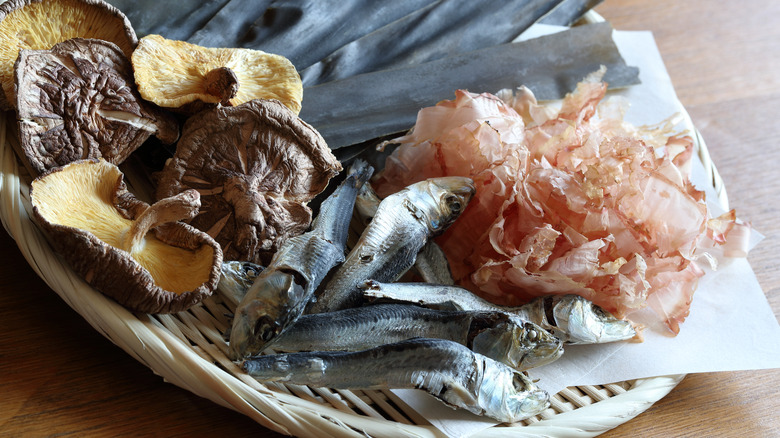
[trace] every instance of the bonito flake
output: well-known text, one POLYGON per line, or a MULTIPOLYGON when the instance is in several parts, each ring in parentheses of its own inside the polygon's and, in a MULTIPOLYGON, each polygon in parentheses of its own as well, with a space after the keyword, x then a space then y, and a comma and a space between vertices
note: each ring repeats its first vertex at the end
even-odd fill
POLYGON ((621 317, 649 305, 674 334, 686 316, 702 270, 697 262, 705 252, 734 239, 745 240, 747 225, 738 225, 733 211, 718 218, 710 218, 703 194, 689 180, 694 144, 689 136, 673 135, 671 122, 654 127, 635 127, 622 120, 623 105, 605 99, 606 87, 599 71, 587 78, 556 107, 538 104, 530 90, 521 87, 516 93, 476 94, 458 89, 455 99, 420 110, 414 129, 395 141, 401 144, 387 160, 385 168, 374 183, 382 198, 424 178, 455 175, 472 177, 478 191, 460 218, 437 241, 449 259, 456 283, 491 301, 507 305, 521 305, 540 295, 576 293, 621 317))

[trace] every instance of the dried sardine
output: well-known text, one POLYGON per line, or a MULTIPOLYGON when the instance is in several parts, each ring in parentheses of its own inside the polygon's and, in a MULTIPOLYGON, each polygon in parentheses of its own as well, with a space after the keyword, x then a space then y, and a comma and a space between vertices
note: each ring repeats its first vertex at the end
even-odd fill
POLYGON ((383 283, 376 281, 367 281, 360 286, 364 295, 369 300, 386 300, 415 303, 427 307, 450 310, 499 310, 513 314, 524 320, 535 323, 568 344, 585 344, 604 343, 631 339, 636 336, 636 332, 630 321, 618 319, 583 297, 576 295, 552 295, 538 298, 523 306, 515 307, 500 306, 489 302, 467 290, 456 286, 421 283, 383 283))
POLYGON ((429 238, 442 232, 458 217, 473 196, 475 188, 471 179, 462 177, 446 177, 429 179, 409 186, 381 201, 374 218, 364 231, 344 262, 335 272, 322 291, 318 291, 316 299, 306 309, 307 313, 318 313, 356 306, 360 301, 359 285, 370 278, 382 281, 395 281, 413 265, 417 254, 429 238))
POLYGON ((381 200, 373 189, 370 183, 367 183, 362 186, 358 193, 355 203, 355 213, 365 227, 370 223, 379 207, 381 200))
POLYGON ((246 360, 240 365, 248 374, 260 381, 271 381, 340 389, 366 389, 411 388, 423 389, 449 406, 462 408, 479 415, 484 415, 502 422, 516 422, 540 413, 549 405, 549 395, 538 387, 524 374, 496 361, 474 352, 455 342, 438 339, 418 338, 356 352, 304 352, 256 356, 246 360))
POLYGON ((429 241, 421 250, 417 256, 414 267, 416 271, 422 278, 426 282, 431 283, 453 285, 454 281, 448 260, 440 246, 433 241, 429 241))
POLYGON ((460 343, 476 352, 520 370, 525 370, 552 362, 563 353, 562 342, 535 324, 523 321, 504 312, 488 311, 442 311, 405 304, 379 304, 370 306, 302 316, 273 343, 274 350, 287 352, 304 351, 357 351, 417 337, 445 339, 460 343))
MULTIPOLYGON (((447 258, 442 249, 432 240, 428 240, 417 255, 414 264, 414 268, 425 282, 440 284, 454 284, 454 281, 447 258)), ((355 208, 358 217, 365 227, 372 220, 381 201, 380 199, 370 184, 364 184, 361 188, 356 199, 355 208)))
POLYGON ((234 308, 238 305, 259 274, 263 271, 264 267, 255 263, 239 261, 228 261, 222 263, 220 280, 217 286, 217 290, 228 303, 234 308))
POLYGON ((237 307, 230 335, 230 353, 235 358, 241 358, 261 351, 298 318, 319 285, 330 270, 344 259, 344 250, 356 195, 360 186, 369 179, 374 169, 359 159, 351 166, 347 177, 329 197, 320 205, 320 211, 313 223, 311 231, 287 240, 275 254, 269 266, 259 275, 237 307))

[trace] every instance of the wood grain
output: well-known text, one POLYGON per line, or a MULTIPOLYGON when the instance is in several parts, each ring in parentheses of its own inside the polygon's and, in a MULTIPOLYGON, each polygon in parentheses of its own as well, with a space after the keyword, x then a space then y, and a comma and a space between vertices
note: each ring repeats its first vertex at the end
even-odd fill
MULTIPOLYGON (((13 437, 44 436, 248 436, 267 437, 280 436, 243 416, 167 383, 100 335, 51 291, 33 272, 5 231, 0 234, 0 344, 0 435, 13 437)), ((780 42, 780 2, 769 0, 745 0, 738 2, 717 2, 705 0, 607 0, 596 9, 619 30, 652 30, 678 93, 700 131, 725 182, 732 207, 767 237, 749 256, 750 261, 776 315, 780 315, 780 266, 775 257, 780 240, 777 167, 780 162, 780 149, 776 140, 780 127, 777 112, 780 107, 780 42)), ((780 401, 775 392, 780 383, 780 369, 688 375, 670 394, 641 415, 603 436, 662 436, 691 437, 780 436, 780 401)))
MULTIPOLYGON (((780 265, 776 258, 780 237, 780 225, 777 219, 780 212, 780 184, 776 175, 780 149, 776 140, 780 122, 775 114, 780 107, 780 35, 776 20, 780 15, 780 2, 768 0, 749 0, 737 2, 677 1, 606 0, 597 10, 619 30, 652 30, 678 95, 704 138, 711 156, 724 180, 731 207, 767 237, 750 254, 748 258, 776 316, 780 314, 780 265)), ((694 374, 688 376, 666 397, 638 417, 606 433, 603 437, 645 436, 705 437, 761 437, 780 436, 780 401, 777 397, 777 389, 780 385, 780 369, 768 370, 694 374)))

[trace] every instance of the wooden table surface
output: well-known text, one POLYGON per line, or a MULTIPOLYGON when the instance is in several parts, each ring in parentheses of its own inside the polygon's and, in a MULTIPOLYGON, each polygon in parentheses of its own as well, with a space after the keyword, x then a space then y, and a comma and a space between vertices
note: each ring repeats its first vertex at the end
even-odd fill
MULTIPOLYGON (((0 435, 5 436, 269 436, 279 436, 244 417, 167 383, 97 333, 40 280, 22 258, 12 239, 4 231, 0 232, 0 348, 0 435)), ((717 2, 709 0, 607 0, 596 9, 619 30, 652 30, 681 100, 701 132, 726 185, 732 207, 767 237, 748 257, 775 314, 780 315, 780 264, 776 256, 780 240, 780 179, 776 176, 780 155, 777 139, 780 133, 780 2, 773 0, 744 0, 737 2, 717 2)), ((643 414, 603 436, 700 436, 739 437, 780 436, 779 399, 780 370, 769 370, 696 374, 687 376, 677 388, 643 414)))

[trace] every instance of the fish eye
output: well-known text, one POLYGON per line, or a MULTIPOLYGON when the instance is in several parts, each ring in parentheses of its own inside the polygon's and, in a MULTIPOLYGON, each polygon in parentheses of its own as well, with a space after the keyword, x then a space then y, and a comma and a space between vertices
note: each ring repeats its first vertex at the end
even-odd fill
POLYGON ((539 335, 537 331, 535 330, 530 330, 527 335, 528 340, 532 341, 536 341, 537 340, 539 335))
POLYGON ((462 207, 462 205, 460 201, 457 196, 452 195, 450 195, 445 198, 446 205, 447 204, 451 211, 456 212, 457 212, 461 211, 462 207))
POLYGON ((259 318, 255 323, 253 332, 255 336, 267 342, 275 336, 278 329, 278 325, 273 319, 266 315, 259 318))

